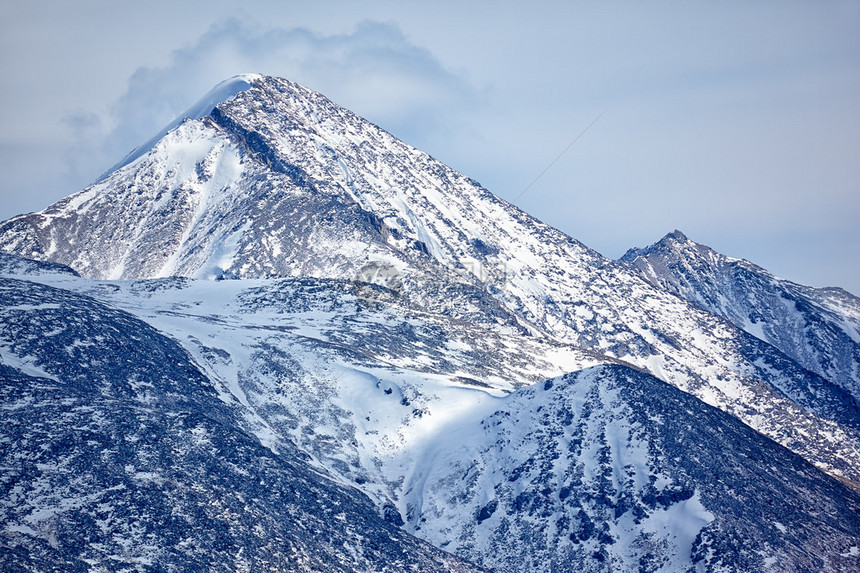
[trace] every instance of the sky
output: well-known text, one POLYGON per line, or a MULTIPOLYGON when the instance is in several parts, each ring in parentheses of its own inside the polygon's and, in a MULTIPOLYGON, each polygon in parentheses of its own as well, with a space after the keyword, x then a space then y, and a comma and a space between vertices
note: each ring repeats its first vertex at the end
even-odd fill
POLYGON ((52 1, 0 2, 0 220, 38 209, 81 189, 189 107, 218 82, 237 73, 255 72, 285 77, 316 90, 483 184, 486 188, 609 257, 618 258, 630 247, 649 245, 674 229, 729 256, 748 259, 783 278, 814 286, 840 286, 860 296, 860 28, 860 3, 851 1, 674 2, 262 2, 176 2, 52 1))

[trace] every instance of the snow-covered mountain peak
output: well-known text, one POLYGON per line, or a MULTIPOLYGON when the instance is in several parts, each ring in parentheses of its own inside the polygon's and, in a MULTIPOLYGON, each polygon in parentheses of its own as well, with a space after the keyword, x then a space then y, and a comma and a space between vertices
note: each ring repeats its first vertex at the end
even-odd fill
POLYGON ((659 241, 646 247, 633 247, 629 249, 620 257, 619 261, 624 262, 631 262, 638 258, 647 256, 649 253, 655 250, 672 250, 680 248, 691 242, 680 230, 676 230, 666 235, 659 241))
POLYGON ((655 243, 643 248, 630 248, 618 261, 632 265, 637 259, 656 259, 651 255, 660 254, 667 260, 684 259, 690 261, 696 260, 697 264, 712 267, 728 264, 738 264, 749 268, 754 271, 770 275, 767 271, 745 259, 739 259, 725 255, 704 244, 694 241, 678 230, 674 230, 655 243))
POLYGON ((228 101, 240 93, 253 88, 256 83, 262 80, 265 76, 249 73, 236 75, 221 82, 216 85, 192 106, 188 109, 174 121, 179 123, 183 118, 200 119, 208 115, 217 105, 228 101))
POLYGON ((259 76, 240 76, 224 83, 125 160, 96 185, 37 214, 22 216, 7 222, 18 230, 3 249, 36 259, 56 259, 89 276, 101 278, 140 278, 169 275, 205 276, 215 257, 229 267, 222 270, 239 277, 321 274, 353 279, 368 260, 401 271, 429 267, 458 276, 468 282, 485 284, 505 273, 508 261, 496 255, 504 248, 517 260, 509 267, 539 272, 542 264, 536 254, 549 248, 568 258, 603 264, 603 258, 571 238, 531 218, 462 175, 311 90, 284 79, 259 76), (78 236, 72 241, 66 234, 96 221, 114 221, 117 227, 103 238, 78 236), (221 164, 224 156, 242 167, 240 176, 216 185, 210 180, 211 166, 221 164), (194 134, 195 173, 173 169, 177 156, 187 156, 190 148, 179 128, 194 134), (236 199, 226 204, 203 205, 192 191, 201 186, 209 188, 203 195, 228 194, 236 199), (158 249, 152 249, 151 227, 133 221, 153 220, 161 229, 158 249), (314 233, 311 241, 296 235, 314 233), (321 265, 317 253, 330 260, 321 265), (321 267, 316 273, 307 266, 321 267))
POLYGON ((145 143, 137 147, 125 157, 109 169, 96 180, 97 183, 103 180, 112 173, 142 157, 148 152, 164 137, 171 131, 188 119, 201 119, 207 116, 219 104, 229 100, 241 92, 252 88, 255 82, 263 78, 260 74, 240 74, 227 79, 218 84, 197 102, 163 128, 145 143))
POLYGON ((680 242, 685 242, 689 241, 688 237, 681 231, 676 228, 674 231, 666 235, 665 239, 669 239, 680 242))

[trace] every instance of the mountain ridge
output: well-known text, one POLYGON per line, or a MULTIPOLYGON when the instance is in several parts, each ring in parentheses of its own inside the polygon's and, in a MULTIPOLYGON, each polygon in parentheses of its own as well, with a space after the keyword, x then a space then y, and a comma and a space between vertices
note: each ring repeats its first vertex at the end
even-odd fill
POLYGON ((749 333, 779 349, 804 367, 839 385, 860 400, 860 299, 845 290, 832 287, 813 288, 775 277, 764 269, 746 260, 728 257, 675 231, 649 247, 630 250, 620 259, 647 281, 690 302, 698 307, 722 316, 749 333))

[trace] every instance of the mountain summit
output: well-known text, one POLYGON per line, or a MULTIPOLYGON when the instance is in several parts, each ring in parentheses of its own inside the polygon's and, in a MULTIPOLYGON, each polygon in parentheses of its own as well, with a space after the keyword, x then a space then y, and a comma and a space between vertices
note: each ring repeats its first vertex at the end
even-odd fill
POLYGON ((219 104, 229 100, 237 94, 253 87, 253 82, 262 78, 257 74, 241 74, 228 79, 218 84, 196 103, 166 126, 148 141, 136 148, 120 161, 98 178, 97 183, 119 169, 141 157, 148 152, 166 135, 185 121, 191 119, 204 119, 219 104))

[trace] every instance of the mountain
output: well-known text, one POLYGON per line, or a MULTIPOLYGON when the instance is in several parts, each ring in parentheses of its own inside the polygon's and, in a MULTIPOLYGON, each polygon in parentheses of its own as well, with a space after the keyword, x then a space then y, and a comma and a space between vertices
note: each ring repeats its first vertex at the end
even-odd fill
POLYGON ((745 260, 727 257, 689 239, 679 231, 675 231, 649 247, 629 250, 621 259, 650 283, 682 298, 701 308, 730 320, 735 325, 778 349, 805 368, 842 387, 856 399, 860 399, 860 299, 839 288, 813 288, 775 277, 765 270, 745 260))
POLYGON ((242 278, 292 276, 387 282, 414 306, 472 322, 527 332, 632 363, 732 414, 829 471, 860 481, 860 408, 856 399, 726 322, 642 281, 624 265, 613 262, 498 198, 474 182, 309 89, 279 78, 240 76, 217 88, 196 107, 196 113, 138 151, 95 185, 38 213, 16 217, 0 225, 0 250, 30 258, 62 263, 91 278, 148 278, 169 276, 242 278), (217 94, 234 94, 218 104, 217 94))
POLYGON ((381 518, 370 500, 357 490, 339 485, 312 469, 303 453, 287 446, 273 452, 240 428, 233 413, 218 397, 211 384, 177 343, 130 316, 87 297, 33 282, 8 278, 0 280, 0 387, 3 393, 2 461, 2 526, 0 561, 3 570, 115 570, 170 569, 347 571, 364 570, 479 570, 416 539, 381 518))
POLYGON ((547 571, 739 571, 782 570, 787 571, 850 570, 859 564, 852 552, 860 519, 858 497, 846 496, 843 488, 800 459, 733 418, 644 373, 619 365, 601 365, 516 391, 479 419, 461 421, 447 429, 456 448, 432 448, 427 455, 434 461, 412 478, 409 491, 417 509, 408 525, 439 546, 492 567, 495 571, 521 571, 523 562, 547 571))
MULTIPOLYGON (((282 462, 364 495, 378 518, 478 565, 509 571, 550 571, 560 563, 585 569, 685 570, 706 567, 746 570, 850 569, 860 556, 855 494, 820 469, 851 483, 860 480, 860 404, 845 385, 805 366, 792 354, 642 278, 627 262, 612 261, 496 197, 471 180, 305 87, 277 78, 249 75, 228 80, 92 186, 37 213, 18 216, 0 225, 0 275, 90 300, 139 321, 178 344, 230 418, 228 427, 282 462), (611 432, 630 427, 633 443, 611 432)), ((29 376, 65 367, 68 343, 35 361, 26 348, 3 354, 3 363, 29 376)))

